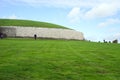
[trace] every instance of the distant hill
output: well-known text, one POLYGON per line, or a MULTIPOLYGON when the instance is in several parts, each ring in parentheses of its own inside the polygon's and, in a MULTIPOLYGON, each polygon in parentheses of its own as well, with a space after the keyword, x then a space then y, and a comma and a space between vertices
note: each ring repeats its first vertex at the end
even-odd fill
POLYGON ((46 22, 42 22, 29 20, 25 20, 11 19, 0 19, 0 26, 19 26, 32 27, 37 27, 50 28, 60 28, 69 29, 63 26, 51 23, 46 22))

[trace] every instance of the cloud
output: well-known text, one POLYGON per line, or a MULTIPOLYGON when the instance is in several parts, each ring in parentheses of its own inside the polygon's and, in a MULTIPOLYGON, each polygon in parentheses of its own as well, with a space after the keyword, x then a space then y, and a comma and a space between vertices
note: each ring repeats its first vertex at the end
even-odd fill
POLYGON ((104 27, 114 24, 119 24, 120 23, 120 19, 110 19, 106 20, 106 21, 99 24, 98 23, 98 27, 104 27))
POLYGON ((1 0, 1 2, 15 4, 21 4, 22 5, 23 4, 30 5, 34 6, 32 5, 37 6, 47 6, 60 7, 64 7, 62 6, 67 7, 83 7, 92 8, 97 6, 101 4, 107 4, 105 3, 109 4, 113 4, 117 6, 119 6, 120 6, 119 4, 120 2, 120 0, 11 0, 13 1, 9 0, 1 0))
MULTIPOLYGON (((23 5, 24 4, 34 6, 47 6, 51 7, 49 6, 56 7, 63 7, 61 8, 66 7, 77 7, 80 6, 78 7, 83 6, 89 7, 87 6, 92 6, 95 4, 91 3, 93 1, 85 0, 87 1, 79 0, 11 0, 13 1, 9 0, 4 0, 4 1, 8 2, 12 4, 22 4, 23 5)), ((3 0, 2 0, 2 1, 3 1, 3 0)))
POLYGON ((81 16, 78 16, 82 14, 82 19, 93 19, 100 18, 109 17, 117 14, 118 12, 119 10, 120 12, 120 4, 119 6, 120 0, 11 0, 13 1, 9 0, 1 0, 7 3, 9 3, 13 5, 17 4, 18 5, 23 5, 27 6, 25 5, 29 6, 27 5, 34 7, 52 7, 57 8, 55 7, 60 8, 72 8, 72 10, 68 13, 68 17, 69 15, 71 16, 73 15, 75 20, 80 20, 81 18, 81 16), (81 8, 83 10, 84 8, 84 12, 81 12, 81 8), (73 14, 73 12, 75 12, 74 16, 73 14), (76 11, 73 10, 77 9, 76 10, 76 11), (75 17, 76 14, 77 17, 75 17))
POLYGON ((119 9, 116 5, 111 3, 112 4, 104 3, 99 5, 95 7, 94 7, 90 10, 87 12, 86 11, 85 17, 88 18, 93 18, 102 17, 106 17, 111 16, 116 14, 119 9))
POLYGON ((19 17, 14 14, 13 14, 9 16, 5 16, 2 18, 13 19, 19 19, 17 18, 19 17))
POLYGON ((120 32, 117 33, 109 36, 108 36, 105 38, 104 39, 108 41, 112 41, 116 39, 120 42, 120 32))
POLYGON ((79 21, 81 16, 82 16, 82 13, 79 7, 75 7, 68 13, 67 17, 69 18, 70 22, 75 22, 79 21))
POLYGON ((114 35, 115 39, 116 39, 120 40, 120 33, 118 33, 114 35))
POLYGON ((12 16, 8 16, 9 19, 17 19, 18 17, 14 14, 10 15, 12 16))
MULTIPOLYGON (((76 14, 77 21, 78 20, 82 19, 80 18, 88 20, 91 19, 105 18, 113 16, 117 14, 120 10, 120 5, 117 3, 120 2, 120 1, 115 0, 115 1, 108 0, 110 1, 107 2, 106 0, 106 2, 102 0, 100 1, 102 2, 98 1, 100 2, 99 4, 96 0, 96 2, 93 0, 92 0, 94 4, 93 6, 91 2, 91 6, 88 7, 84 5, 84 7, 82 2, 82 6, 77 7, 77 10, 76 11, 77 11, 77 15, 76 13, 74 10, 75 8, 76 10, 76 7, 72 7, 74 8, 69 12, 68 16, 69 15, 72 13, 74 13, 74 14, 75 16, 76 14), (81 11, 82 8, 83 11, 81 11), (82 14, 82 18, 81 16, 82 14)), ((103 23, 101 25, 105 26, 107 25, 103 23)), ((74 16, 73 17, 76 18, 74 16)))
POLYGON ((96 6, 102 3, 117 3, 117 5, 120 1, 118 0, 113 0, 115 1, 111 0, 11 0, 13 1, 9 0, 0 0, 6 2, 7 3, 14 4, 12 5, 17 4, 23 5, 38 6, 42 6, 46 7, 44 6, 51 7, 49 6, 53 7, 57 7, 61 8, 59 7, 63 8, 64 6, 64 8, 67 7, 68 8, 69 7, 73 8, 71 7, 82 7, 91 8, 96 6))

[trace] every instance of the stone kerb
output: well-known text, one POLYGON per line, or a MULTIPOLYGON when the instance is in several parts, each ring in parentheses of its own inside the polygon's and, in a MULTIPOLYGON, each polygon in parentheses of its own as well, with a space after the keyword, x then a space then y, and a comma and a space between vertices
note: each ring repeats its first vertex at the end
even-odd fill
POLYGON ((4 27, 4 29, 5 27, 7 32, 7 28, 9 32, 5 34, 8 34, 6 35, 13 34, 12 32, 15 32, 13 33, 15 34, 11 36, 16 37, 33 37, 34 34, 37 34, 37 37, 44 38, 48 38, 63 39, 68 39, 83 40, 84 38, 83 33, 73 30, 69 29, 65 29, 55 28, 43 28, 29 27, 22 27, 16 26, 18 27, 15 26, 6 27, 8 26, 4 27), (14 28, 14 31, 13 30, 14 28))

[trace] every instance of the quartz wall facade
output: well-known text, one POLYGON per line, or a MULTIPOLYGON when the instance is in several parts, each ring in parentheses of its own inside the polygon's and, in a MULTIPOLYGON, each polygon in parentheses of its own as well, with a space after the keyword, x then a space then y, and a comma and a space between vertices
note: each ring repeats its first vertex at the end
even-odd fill
POLYGON ((4 33, 9 37, 33 37, 35 33, 37 36, 38 37, 42 38, 46 38, 61 39, 71 39, 80 40, 84 40, 84 37, 82 32, 77 31, 69 29, 54 28, 43 28, 29 27, 23 27, 19 26, 21 27, 15 26, 8 26, 4 27, 6 26, 2 27, 1 25, 0 30, 3 34, 4 33))

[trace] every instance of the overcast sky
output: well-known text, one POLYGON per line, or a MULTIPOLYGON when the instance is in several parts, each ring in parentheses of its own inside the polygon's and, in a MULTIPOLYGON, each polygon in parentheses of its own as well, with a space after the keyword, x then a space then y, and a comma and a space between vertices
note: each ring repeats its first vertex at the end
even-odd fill
POLYGON ((71 28, 81 32, 83 32, 84 35, 86 39, 94 41, 103 41, 103 39, 110 41, 116 39, 120 40, 120 0, 0 0, 0 18, 19 19, 25 19, 41 21, 49 22, 65 26, 69 28, 71 28))

